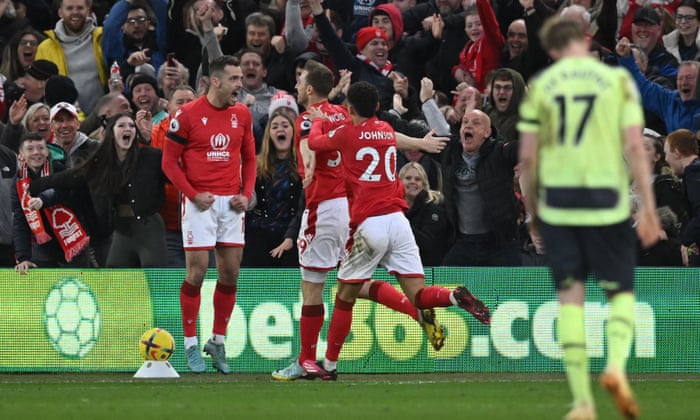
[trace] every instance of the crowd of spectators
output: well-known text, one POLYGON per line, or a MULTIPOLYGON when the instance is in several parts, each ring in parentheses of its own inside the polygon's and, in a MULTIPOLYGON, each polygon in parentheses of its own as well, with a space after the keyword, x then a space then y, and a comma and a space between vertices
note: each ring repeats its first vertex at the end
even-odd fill
POLYGON ((298 266, 296 243, 304 196, 294 145, 298 77, 309 60, 321 62, 333 71, 336 85, 328 99, 341 105, 349 83, 368 81, 379 90, 378 116, 406 135, 422 138, 431 131, 450 139, 443 152, 399 151, 397 172, 405 187, 409 218, 425 265, 538 265, 546 262, 546 251, 526 228, 529 221, 517 183, 518 109, 531 79, 551 62, 536 36, 545 19, 558 13, 580 23, 590 38, 592 57, 628 69, 636 83, 648 122, 645 137, 660 211, 668 238, 659 250, 640 250, 640 261, 647 265, 695 265, 698 260, 700 188, 695 181, 697 151, 679 139, 700 129, 700 97, 697 90, 700 65, 700 4, 694 0, 318 0, 39 0, 0 0, 0 176, 0 266, 21 268, 83 264, 114 267, 183 266, 180 195, 157 166, 170 121, 180 107, 207 92, 209 63, 221 55, 239 56, 244 82, 238 98, 252 113, 258 159, 255 195, 246 217, 247 246, 243 266, 298 266), (45 219, 55 205, 69 209, 89 237, 89 245, 72 255, 36 234, 30 220, 45 219), (674 165, 666 164, 670 152, 674 165))

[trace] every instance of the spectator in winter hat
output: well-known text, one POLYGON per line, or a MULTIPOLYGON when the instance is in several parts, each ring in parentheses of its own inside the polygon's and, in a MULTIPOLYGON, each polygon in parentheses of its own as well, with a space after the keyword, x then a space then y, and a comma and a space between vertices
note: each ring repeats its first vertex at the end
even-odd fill
POLYGON ((168 115, 164 109, 167 105, 161 103, 161 98, 158 93, 158 84, 156 79, 149 75, 136 73, 129 83, 129 89, 131 96, 131 100, 137 112, 141 110, 145 111, 145 118, 152 119, 152 124, 157 124, 168 115))
POLYGON ((5 101, 8 110, 4 120, 7 121, 11 106, 20 99, 23 95, 27 106, 44 101, 46 81, 51 76, 58 74, 57 66, 52 62, 45 60, 35 60, 27 69, 25 75, 14 81, 6 83, 5 88, 5 101))

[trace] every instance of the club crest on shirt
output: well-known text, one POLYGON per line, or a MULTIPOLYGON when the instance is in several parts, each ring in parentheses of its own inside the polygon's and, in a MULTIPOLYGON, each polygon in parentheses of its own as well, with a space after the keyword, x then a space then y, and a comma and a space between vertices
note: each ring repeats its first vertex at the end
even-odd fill
POLYGON ((234 128, 238 128, 238 123, 237 116, 236 114, 232 114, 231 117, 231 127, 234 128))

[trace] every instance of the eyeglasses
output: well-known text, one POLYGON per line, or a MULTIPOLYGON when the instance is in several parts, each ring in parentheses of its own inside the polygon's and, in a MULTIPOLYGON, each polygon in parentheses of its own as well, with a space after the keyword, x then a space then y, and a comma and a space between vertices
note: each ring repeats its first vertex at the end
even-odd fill
POLYGON ((38 41, 36 40, 20 40, 19 45, 22 46, 36 47, 38 45, 38 41))
POLYGON ((130 25, 143 24, 149 21, 150 20, 146 17, 139 17, 137 18, 130 18, 126 20, 126 24, 130 25))
POLYGON ((689 21, 687 22, 693 21, 697 19, 697 16, 695 15, 687 15, 677 14, 676 16, 676 20, 679 21, 689 21))

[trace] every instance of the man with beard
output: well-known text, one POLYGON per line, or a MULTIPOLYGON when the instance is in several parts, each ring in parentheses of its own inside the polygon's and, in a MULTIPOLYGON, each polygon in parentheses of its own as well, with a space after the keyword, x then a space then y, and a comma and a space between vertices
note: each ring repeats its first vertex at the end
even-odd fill
POLYGON ((51 61, 58 67, 59 74, 70 77, 74 81, 79 93, 78 100, 84 113, 90 113, 98 100, 103 95, 107 77, 101 46, 102 34, 102 27, 97 27, 91 16, 92 0, 62 0, 58 12, 60 18, 54 29, 46 32, 48 38, 39 44, 35 59, 43 59, 51 61))
POLYGON ((252 131, 252 117, 247 107, 237 102, 237 97, 242 85, 242 72, 237 57, 225 55, 213 60, 210 65, 211 82, 207 94, 183 106, 170 121, 170 127, 165 144, 162 167, 167 176, 186 198, 183 202, 182 234, 186 258, 186 275, 181 287, 180 298, 185 351, 188 367, 195 373, 202 373, 207 369, 198 346, 197 321, 201 299, 200 291, 209 264, 209 250, 215 249, 218 277, 213 297, 214 317, 212 331, 213 335, 204 346, 203 350, 212 357, 213 368, 225 374, 230 372, 225 350, 227 327, 235 304, 237 284, 244 243, 244 216, 253 192, 256 176, 255 144, 252 131))
POLYGON ((115 61, 119 64, 121 76, 125 80, 131 74, 135 72, 137 67, 148 62, 157 71, 164 62, 166 53, 166 25, 167 0, 150 0, 150 4, 137 0, 130 2, 120 0, 114 4, 104 22, 104 36, 102 40, 102 48, 106 63, 111 66, 115 61))
POLYGON ((491 89, 489 95, 489 105, 486 111, 491 119, 492 124, 496 127, 498 136, 505 140, 513 140, 519 137, 516 127, 519 118, 518 113, 518 109, 525 93, 525 84, 522 77, 517 71, 506 68, 502 68, 494 71, 491 78, 491 89))

